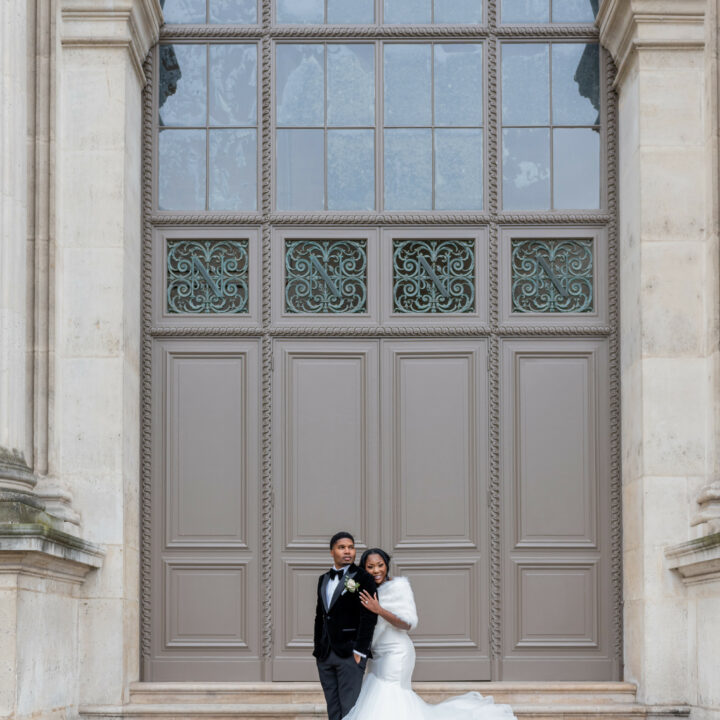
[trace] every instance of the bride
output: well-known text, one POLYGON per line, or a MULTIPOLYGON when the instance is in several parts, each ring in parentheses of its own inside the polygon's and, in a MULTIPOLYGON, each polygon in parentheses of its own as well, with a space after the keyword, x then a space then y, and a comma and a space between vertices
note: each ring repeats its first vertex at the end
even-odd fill
POLYGON ((516 720, 510 705, 494 704, 492 697, 485 697, 474 691, 433 705, 425 703, 411 688, 411 678, 415 663, 415 649, 407 633, 416 627, 418 620, 412 589, 406 577, 390 578, 388 574, 390 557, 383 549, 373 548, 364 552, 359 565, 375 578, 378 590, 373 597, 365 591, 360 592, 361 603, 368 610, 378 615, 371 646, 372 656, 357 702, 343 720, 516 720))

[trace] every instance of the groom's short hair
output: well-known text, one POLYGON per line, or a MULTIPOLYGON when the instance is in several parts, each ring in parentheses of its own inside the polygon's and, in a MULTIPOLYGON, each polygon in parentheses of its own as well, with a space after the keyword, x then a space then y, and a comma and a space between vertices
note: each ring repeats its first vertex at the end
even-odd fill
POLYGON ((331 551, 334 546, 339 540, 347 538, 354 544, 355 542, 354 537, 348 531, 342 531, 337 533, 331 538, 330 543, 330 547, 331 551))

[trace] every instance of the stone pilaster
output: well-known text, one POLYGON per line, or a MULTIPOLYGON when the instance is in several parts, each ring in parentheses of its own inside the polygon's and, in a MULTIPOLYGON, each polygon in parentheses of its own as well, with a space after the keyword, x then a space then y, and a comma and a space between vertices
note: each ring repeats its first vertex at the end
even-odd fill
POLYGON ((160 33, 161 9, 158 0, 59 0, 56 200, 57 226, 55 252, 54 356, 51 369, 54 387, 53 415, 49 435, 50 474, 66 484, 83 519, 83 534, 107 550, 102 570, 90 576, 81 589, 79 637, 79 689, 81 704, 122 704, 129 683, 139 679, 139 531, 140 435, 141 167, 143 60, 160 33))
POLYGON ((665 564, 665 547, 688 540, 697 491, 715 476, 718 402, 718 288, 716 95, 714 85, 714 10, 706 0, 604 0, 598 18, 602 42, 614 56, 618 69, 620 243, 625 633, 625 676, 639 685, 639 699, 648 704, 701 704, 695 654, 687 640, 692 633, 686 586, 665 564))
POLYGON ((3 164, 0 192, 0 505, 7 493, 31 496, 35 481, 27 462, 28 446, 26 435, 26 268, 27 168, 25 148, 27 116, 26 95, 26 54, 27 12, 25 0, 7 0, 0 8, 0 105, 3 109, 0 119, 0 154, 3 164))

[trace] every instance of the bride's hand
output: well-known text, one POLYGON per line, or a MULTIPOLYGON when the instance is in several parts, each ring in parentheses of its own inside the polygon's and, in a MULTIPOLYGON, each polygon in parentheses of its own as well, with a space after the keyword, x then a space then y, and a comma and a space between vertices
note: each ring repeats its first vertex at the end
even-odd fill
POLYGON ((377 592, 372 596, 365 590, 360 591, 360 597, 363 607, 376 614, 379 614, 381 607, 377 598, 377 592))

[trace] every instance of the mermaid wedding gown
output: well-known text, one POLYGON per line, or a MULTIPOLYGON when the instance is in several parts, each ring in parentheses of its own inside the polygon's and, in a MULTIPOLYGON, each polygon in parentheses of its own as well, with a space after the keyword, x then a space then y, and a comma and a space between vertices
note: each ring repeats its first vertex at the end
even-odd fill
MULTIPOLYGON (((359 697, 355 705, 343 720, 516 720, 510 705, 494 704, 492 697, 484 697, 476 692, 467 693, 436 704, 425 703, 411 688, 411 678, 415 663, 415 650, 407 631, 396 628, 379 616, 372 640, 372 655, 359 697)), ((383 583, 378 589, 378 598, 381 606, 409 624, 413 630, 419 622, 411 586, 407 578, 397 577, 383 583)))

